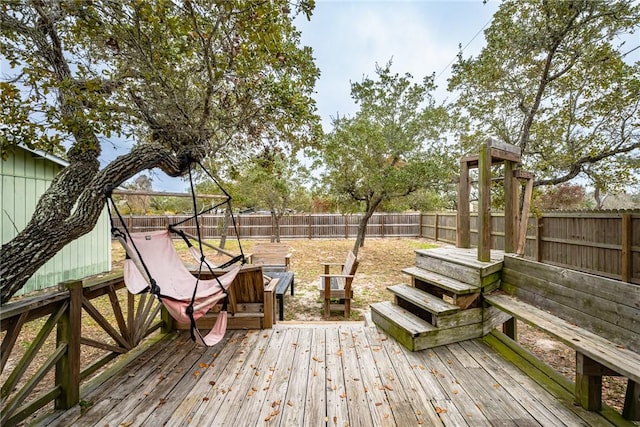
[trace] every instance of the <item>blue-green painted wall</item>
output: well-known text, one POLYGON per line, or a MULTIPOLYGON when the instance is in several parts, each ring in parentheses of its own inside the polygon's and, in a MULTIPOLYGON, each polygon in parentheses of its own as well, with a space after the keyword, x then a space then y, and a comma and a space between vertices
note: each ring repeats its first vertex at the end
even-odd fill
MULTIPOLYGON (((1 240, 3 244, 11 239, 26 226, 35 209, 37 201, 50 184, 53 178, 63 167, 63 161, 42 157, 35 153, 18 147, 5 161, 0 161, 0 196, 1 200, 0 225, 1 240)), ((38 270, 17 295, 57 286, 60 281, 76 279, 110 270, 111 261, 110 239, 108 214, 105 209, 93 231, 68 245, 38 270)))

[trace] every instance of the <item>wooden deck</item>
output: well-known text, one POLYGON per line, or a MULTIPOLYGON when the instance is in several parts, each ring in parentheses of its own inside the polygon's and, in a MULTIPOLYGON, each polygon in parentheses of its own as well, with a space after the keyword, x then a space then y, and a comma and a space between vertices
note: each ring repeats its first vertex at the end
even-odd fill
POLYGON ((375 328, 352 322, 309 324, 279 324, 270 330, 230 331, 227 340, 215 347, 206 349, 194 346, 186 333, 179 333, 156 343, 112 377, 84 396, 82 406, 89 408, 82 414, 79 407, 50 416, 39 425, 122 426, 284 426, 467 426, 497 425, 504 426, 552 426, 609 425, 603 418, 557 399, 479 339, 413 353, 406 350, 375 328))

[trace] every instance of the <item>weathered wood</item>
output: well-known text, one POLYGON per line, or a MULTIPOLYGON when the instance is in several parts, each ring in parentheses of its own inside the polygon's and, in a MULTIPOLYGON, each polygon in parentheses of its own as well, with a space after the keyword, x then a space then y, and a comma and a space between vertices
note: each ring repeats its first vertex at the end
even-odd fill
MULTIPOLYGON (((60 319, 68 309, 69 303, 65 302, 62 306, 58 306, 58 310, 52 314, 40 330, 3 384, 0 393, 1 399, 4 400, 12 393, 17 384, 21 379, 36 356, 44 344, 45 341, 57 324, 60 319)), ((11 414, 11 411, 3 409, 2 419, 8 418, 11 414)), ((17 401, 15 408, 19 403, 17 401)))
POLYGON ((289 246, 283 243, 258 243, 254 246, 252 254, 248 256, 250 263, 256 265, 261 265, 265 271, 273 270, 274 271, 289 271, 291 267, 291 254, 289 246))
POLYGON ((620 345, 624 345, 636 351, 640 351, 640 311, 637 306, 640 302, 640 287, 614 280, 513 257, 505 257, 505 267, 503 277, 503 289, 542 308, 550 310, 559 317, 575 322, 620 345), (597 306, 597 310, 590 309, 597 306))
MULTIPOLYGON (((576 416, 559 401, 544 393, 534 393, 536 383, 513 364, 507 364, 486 346, 475 340, 460 342, 459 345, 471 354, 477 361, 497 382, 504 389, 517 398, 518 402, 532 402, 532 405, 526 405, 528 411, 543 425, 571 425, 576 416)), ((458 359, 460 352, 455 352, 458 359)))
POLYGON ((336 326, 326 331, 326 348, 327 352, 325 356, 326 364, 326 418, 323 420, 315 420, 315 425, 326 426, 326 419, 338 426, 348 425, 350 417, 347 391, 345 387, 345 375, 342 368, 344 357, 346 357, 344 349, 346 347, 347 336, 340 331, 336 326))
POLYGON ((574 420, 576 415, 579 421, 565 422, 566 425, 578 424, 611 426, 618 425, 630 425, 628 421, 623 419, 617 412, 606 407, 599 413, 590 412, 575 404, 575 384, 531 353, 500 332, 494 330, 491 334, 484 336, 483 341, 500 354, 492 357, 510 361, 513 368, 520 371, 547 392, 551 394, 552 398, 574 414, 574 420))
MULTIPOLYGON (((164 192, 153 191, 135 190, 130 190, 116 189, 112 191, 113 195, 125 196, 129 195, 146 196, 153 197, 157 196, 168 197, 185 197, 189 198, 194 196, 190 193, 164 192)), ((227 199, 228 197, 223 195, 207 194, 195 194, 196 198, 213 199, 227 199)))
POLYGON ((459 295, 477 293, 479 292, 479 286, 470 284, 456 280, 446 276, 417 267, 407 267, 402 270, 402 272, 412 277, 413 281, 418 280, 436 285, 440 288, 447 290, 454 294, 459 295))
POLYGON ((7 332, 4 339, 2 341, 0 348, 0 372, 3 372, 6 364, 22 329, 22 326, 26 323, 28 316, 28 311, 23 313, 19 314, 8 321, 5 321, 5 329, 7 332))
MULTIPOLYGON (((490 333, 493 329, 497 328, 504 324, 509 322, 513 317, 507 313, 495 307, 485 304, 482 315, 484 316, 482 321, 483 327, 483 335, 490 333)), ((509 335, 507 335, 511 338, 515 339, 515 333, 513 338, 509 335)))
MULTIPOLYGON (((324 420, 327 415, 326 391, 329 386, 326 375, 328 370, 328 360, 330 356, 327 350, 327 329, 314 329, 311 348, 311 358, 306 395, 306 400, 304 408, 304 416, 297 415, 302 425, 309 426, 324 426, 324 420)), ((287 400, 286 409, 287 412, 299 413, 299 409, 289 405, 287 400)))
POLYGON ((517 236, 516 231, 518 202, 517 193, 517 180, 514 175, 514 163, 510 161, 504 161, 504 200, 504 253, 514 253, 517 246, 517 236))
POLYGON ((397 284, 399 285, 388 286, 387 289, 393 293, 396 299, 402 299, 424 310, 436 315, 443 315, 455 313, 460 311, 460 307, 446 302, 439 298, 433 296, 414 287, 404 284, 397 284))
POLYGON ((261 360, 251 375, 246 376, 246 383, 237 385, 243 389, 235 397, 225 401, 220 410, 220 425, 235 425, 242 426, 259 424, 268 420, 278 425, 280 414, 286 404, 281 396, 271 401, 266 400, 267 391, 271 387, 280 354, 286 342, 286 333, 280 333, 276 331, 271 331, 268 343, 264 347, 261 360), (256 417, 264 406, 270 407, 271 411, 268 415, 261 419, 256 417), (276 410, 279 414, 273 415, 276 410), (249 391, 243 393, 244 389, 249 391))
POLYGON ((365 386, 373 389, 374 385, 370 383, 365 384, 358 361, 358 354, 352 339, 349 328, 341 328, 340 332, 344 337, 341 347, 342 355, 342 365, 345 393, 344 395, 348 408, 349 417, 351 421, 348 425, 352 426, 367 427, 375 425, 373 421, 372 413, 368 406, 366 393, 364 391, 365 386))
POLYGON ((584 372, 589 369, 584 366, 595 363, 595 362, 578 351, 576 354, 576 368, 575 391, 576 400, 582 407, 590 411, 600 411, 602 408, 602 375, 590 375, 584 372))
MULTIPOLYGON (((211 356, 206 359, 208 366, 201 374, 202 378, 191 389, 182 399, 171 417, 172 423, 174 425, 186 424, 190 422, 201 422, 201 420, 193 418, 196 413, 202 414, 202 412, 198 412, 201 405, 211 402, 215 398, 222 399, 223 395, 222 391, 226 385, 220 380, 227 377, 227 371, 235 369, 234 364, 239 363, 243 356, 243 350, 237 351, 236 345, 242 341, 243 333, 235 332, 229 335, 229 339, 218 344, 216 347, 222 346, 222 350, 210 352, 211 356), (227 345, 230 343, 234 343, 234 345, 227 345)), ((218 405, 210 404, 206 413, 211 416, 215 416, 219 408, 218 405)), ((253 338, 257 339, 257 334, 252 334, 253 338)))
MULTIPOLYGON (((468 162, 462 160, 460 163, 460 176, 458 185, 457 222, 456 246, 460 248, 470 248, 470 211, 469 197, 470 193, 469 170, 468 162)), ((438 225, 436 222, 435 226, 436 234, 437 236, 438 225)))
POLYGON ((319 295, 323 302, 323 316, 328 319, 332 310, 337 310, 344 311, 346 320, 350 317, 351 300, 353 297, 352 285, 359 262, 353 252, 349 251, 343 264, 329 263, 326 262, 322 263, 324 272, 320 277, 320 281, 318 287, 319 295), (341 266, 342 270, 340 274, 331 274, 331 266, 341 266), (336 299, 342 300, 340 304, 335 304, 331 302, 336 299))
POLYGON ((456 327, 462 327, 468 325, 481 324, 483 320, 483 308, 471 308, 445 315, 439 315, 435 316, 435 326, 442 329, 446 329, 456 327))
POLYGON ((491 165, 492 157, 488 145, 484 143, 480 146, 479 163, 479 186, 478 209, 478 245, 477 256, 479 261, 487 262, 490 261, 491 238, 491 199, 490 195, 491 189, 491 165))
POLYGON ((628 380, 627 388, 625 398, 624 406, 622 414, 624 418, 632 420, 640 419, 640 383, 635 382, 631 380, 628 380))
POLYGON ((520 216, 520 220, 519 229, 517 240, 517 249, 516 253, 519 255, 523 255, 525 251, 526 238, 527 234, 528 225, 529 213, 531 202, 533 187, 533 178, 526 180, 524 198, 522 209, 522 212, 520 216))
POLYGON ((365 397, 373 421, 372 425, 381 426, 409 425, 416 422, 416 417, 406 405, 406 399, 391 402, 391 395, 400 393, 390 393, 395 389, 401 390, 400 385, 395 385, 395 377, 385 377, 378 369, 380 362, 374 359, 369 342, 362 328, 350 328, 350 343, 353 347, 357 356, 357 360, 360 368, 359 373, 362 383, 359 393, 365 397), (368 385, 373 385, 370 389, 368 385))
POLYGON ((429 401, 439 398, 444 398, 444 393, 432 376, 419 380, 413 371, 420 370, 418 359, 413 352, 409 354, 398 347, 396 340, 390 340, 383 334, 378 333, 372 328, 365 329, 370 344, 377 357, 375 359, 379 367, 382 377, 388 379, 394 379, 395 390, 400 390, 401 394, 397 396, 390 389, 390 400, 402 399, 409 403, 417 420, 413 421, 420 425, 441 426, 444 424, 429 401), (403 369, 407 362, 413 369, 403 369))
POLYGON ((604 338, 578 326, 567 322, 555 316, 510 296, 504 295, 487 295, 484 300, 533 326, 540 328, 547 332, 565 344, 603 365, 629 378, 640 381, 640 354, 620 346, 604 338))
POLYGON ((407 351, 385 335, 363 325, 321 323, 316 325, 280 326, 268 331, 246 331, 234 333, 217 348, 202 350, 196 358, 191 351, 200 349, 189 343, 187 333, 173 343, 166 340, 151 348, 155 353, 143 354, 105 384, 112 384, 106 392, 96 391, 86 398, 93 403, 82 416, 78 407, 48 421, 52 425, 229 425, 309 425, 313 426, 376 425, 471 425, 475 426, 494 425, 607 425, 599 415, 587 412, 566 401, 560 401, 529 379, 515 366, 506 363, 489 347, 472 342, 415 353, 407 351))

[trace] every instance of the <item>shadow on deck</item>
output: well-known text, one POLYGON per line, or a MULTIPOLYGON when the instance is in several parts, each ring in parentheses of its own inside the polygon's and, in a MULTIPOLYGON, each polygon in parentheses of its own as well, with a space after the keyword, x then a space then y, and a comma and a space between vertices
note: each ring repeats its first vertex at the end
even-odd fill
POLYGON ((568 395, 552 385, 543 387, 487 344, 487 339, 476 339, 417 352, 410 352, 374 327, 354 322, 306 324, 280 324, 269 330, 230 331, 223 343, 208 349, 194 346, 187 333, 177 333, 155 343, 92 390, 85 393, 81 404, 65 412, 58 412, 41 421, 38 425, 157 426, 163 425, 232 426, 399 426, 422 425, 472 426, 487 425, 549 426, 610 425, 603 417, 573 405, 568 395))

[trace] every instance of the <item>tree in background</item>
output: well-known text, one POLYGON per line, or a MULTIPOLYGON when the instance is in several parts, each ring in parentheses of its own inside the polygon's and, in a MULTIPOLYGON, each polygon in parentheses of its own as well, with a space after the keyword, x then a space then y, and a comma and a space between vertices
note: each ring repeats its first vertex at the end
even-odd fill
POLYGON ((616 46, 618 36, 640 29, 640 4, 627 0, 610 1, 590 0, 537 0, 525 2, 505 0, 495 14, 491 25, 485 32, 487 44, 478 56, 465 59, 461 56, 453 68, 448 90, 460 93, 455 105, 459 116, 466 119, 467 128, 462 130, 466 152, 476 152, 478 142, 491 135, 522 148, 524 166, 536 174, 535 186, 565 183, 579 176, 590 179, 602 192, 614 190, 638 180, 640 149, 640 63, 628 64, 624 57, 638 46, 616 46))
POLYGON ((539 211, 570 210, 582 209, 588 207, 588 203, 586 199, 586 192, 584 186, 563 183, 556 186, 546 188, 545 190, 537 194, 533 202, 533 209, 539 211))
POLYGON ((66 143, 69 166, 63 169, 40 200, 28 225, 12 240, 2 245, 0 272, 0 300, 5 303, 37 269, 70 242, 91 230, 105 206, 106 193, 142 170, 158 167, 171 176, 184 175, 191 161, 211 156, 222 157, 234 152, 269 143, 305 145, 319 133, 319 122, 311 95, 318 73, 309 48, 300 48, 300 34, 293 23, 296 14, 310 16, 314 1, 301 0, 294 5, 289 0, 203 1, 137 0, 79 2, 50 2, 37 0, 6 3, 0 9, 0 44, 3 56, 16 71, 0 83, 0 121, 3 125, 0 147, 2 156, 16 144, 52 151, 66 143), (115 135, 136 140, 134 147, 101 169, 98 161, 104 139, 115 135))
POLYGON ((383 67, 376 67, 377 80, 366 78, 360 83, 351 83, 351 95, 360 108, 353 118, 341 117, 333 119, 333 129, 326 137, 320 150, 314 152, 317 168, 321 165, 322 181, 327 194, 331 195, 343 210, 361 210, 364 214, 359 224, 357 236, 353 251, 357 255, 359 248, 364 245, 367 223, 376 210, 383 204, 409 195, 422 188, 436 189, 450 181, 454 163, 448 154, 440 131, 447 125, 447 115, 444 108, 436 106, 430 92, 434 89, 433 78, 428 76, 421 84, 414 84, 410 75, 391 74, 390 63, 383 67))
POLYGON ((303 186, 306 180, 307 173, 294 154, 287 154, 280 149, 269 148, 264 150, 256 157, 249 160, 236 177, 238 193, 242 195, 243 202, 249 206, 266 207, 270 212, 272 223, 272 230, 271 241, 280 242, 280 222, 284 214, 289 210, 302 207, 299 202, 306 203, 306 192, 303 186))

